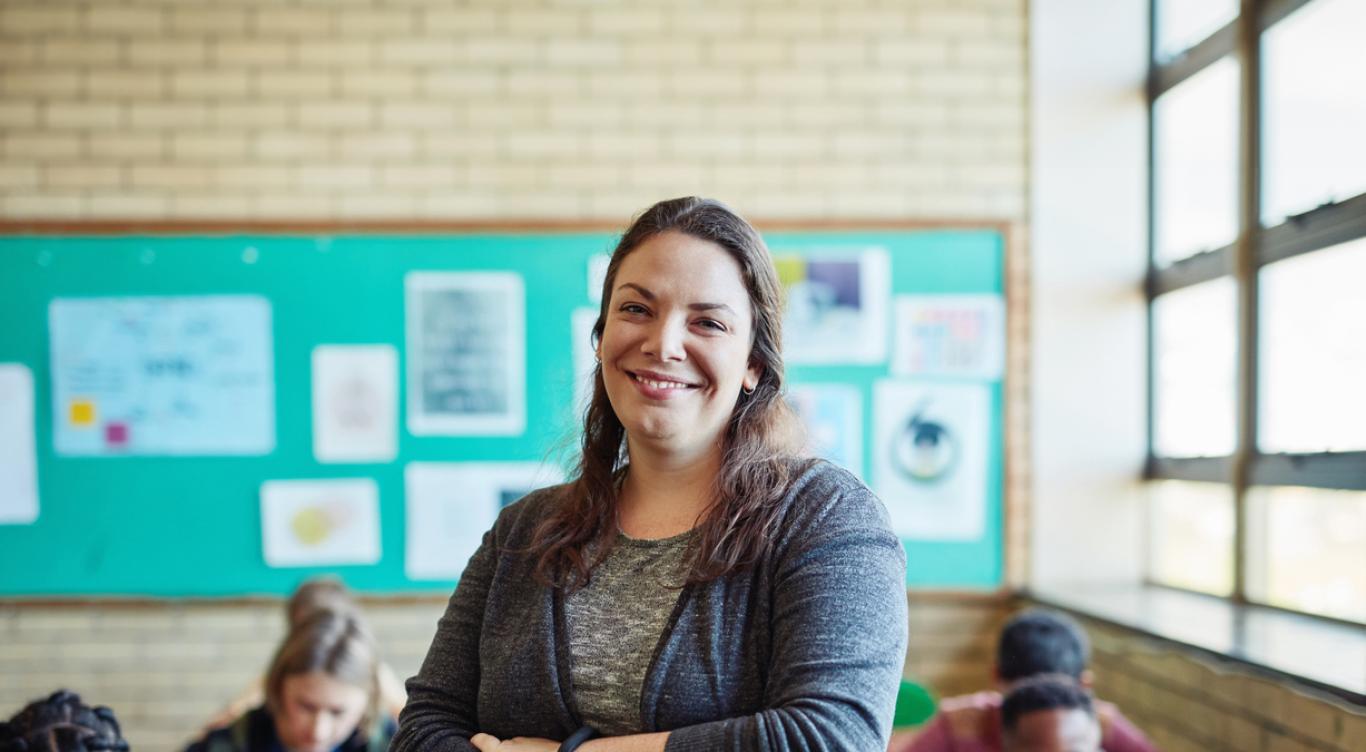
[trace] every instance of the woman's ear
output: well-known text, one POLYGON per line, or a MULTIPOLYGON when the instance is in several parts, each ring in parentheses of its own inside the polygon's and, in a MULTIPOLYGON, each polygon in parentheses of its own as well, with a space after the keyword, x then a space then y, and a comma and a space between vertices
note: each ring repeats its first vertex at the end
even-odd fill
POLYGON ((755 364, 751 364, 747 370, 742 382, 742 388, 747 392, 752 392, 757 386, 760 381, 763 371, 762 366, 755 364))

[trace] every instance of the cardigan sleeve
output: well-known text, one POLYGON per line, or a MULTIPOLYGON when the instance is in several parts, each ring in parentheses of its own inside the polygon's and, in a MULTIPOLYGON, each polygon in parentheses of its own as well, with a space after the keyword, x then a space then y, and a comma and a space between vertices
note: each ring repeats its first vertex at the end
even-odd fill
POLYGON ((463 571, 418 674, 406 682, 408 699, 399 717, 399 729, 390 746, 390 752, 477 752, 467 739, 477 733, 477 696, 480 676, 479 643, 486 602, 497 559, 496 526, 484 534, 481 544, 463 571))
POLYGON ((773 575, 772 652, 762 712, 672 730, 665 749, 671 752, 690 750, 780 751, 795 750, 847 750, 857 752, 885 752, 907 645, 907 604, 905 592, 905 553, 899 539, 892 533, 885 508, 867 488, 849 474, 828 467, 800 493, 804 497, 785 525, 786 530, 776 550, 773 575))

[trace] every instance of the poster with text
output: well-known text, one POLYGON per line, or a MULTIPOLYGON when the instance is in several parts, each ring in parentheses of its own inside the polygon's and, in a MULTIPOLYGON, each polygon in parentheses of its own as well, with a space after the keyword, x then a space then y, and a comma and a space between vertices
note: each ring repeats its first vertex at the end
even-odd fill
POLYGON ((493 462, 437 463, 417 462, 405 466, 406 532, 405 575, 412 580, 456 580, 480 544, 485 532, 491 528, 500 510, 535 489, 561 482, 563 475, 550 466, 535 462, 493 462))
POLYGON ((416 435, 519 435, 525 430, 525 302, 522 276, 509 272, 413 272, 405 277, 407 343, 408 427, 416 435))
POLYGON ((875 364, 886 362, 891 283, 889 253, 883 248, 818 250, 800 254, 775 251, 774 258, 780 281, 785 290, 784 333, 784 357, 788 364, 875 364))
POLYGON ((894 305, 894 343, 892 373, 901 376, 939 376, 989 380, 1001 379, 1004 369, 1005 347, 1005 307, 1003 297, 993 294, 897 296, 894 305))
POLYGON ((315 459, 324 463, 393 461, 397 453, 397 350, 389 345, 322 345, 314 348, 312 355, 313 446, 315 459))
POLYGON ((379 496, 377 483, 369 479, 336 479, 332 480, 288 480, 266 481, 261 488, 261 506, 264 556, 266 563, 273 567, 374 564, 380 559, 379 496))
POLYGON ((941 541, 979 540, 985 532, 988 489, 987 482, 991 422, 989 386, 981 384, 885 380, 874 384, 874 422, 873 478, 875 490, 890 512, 894 530, 904 538, 941 541))
POLYGON ((863 477, 862 397, 858 388, 848 384, 820 384, 806 383, 789 388, 788 400, 806 428, 807 450, 816 456, 822 457, 848 470, 858 477, 863 477))
POLYGON ((0 524, 29 524, 37 519, 39 507, 35 431, 35 401, 33 375, 28 367, 17 363, 2 363, 0 367, 0 524))
POLYGON ((57 298, 49 306, 54 442, 57 453, 65 455, 264 455, 275 447, 274 381, 271 306, 263 296, 232 296, 85 298, 57 298))

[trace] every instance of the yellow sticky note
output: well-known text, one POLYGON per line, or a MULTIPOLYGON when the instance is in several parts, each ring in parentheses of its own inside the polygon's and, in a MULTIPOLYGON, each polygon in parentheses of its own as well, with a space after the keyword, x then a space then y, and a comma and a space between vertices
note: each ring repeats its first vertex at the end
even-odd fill
POLYGON ((86 399, 79 399, 71 401, 69 409, 69 419, 71 424, 75 426, 89 426, 94 425, 96 418, 96 414, 95 405, 93 401, 86 399))

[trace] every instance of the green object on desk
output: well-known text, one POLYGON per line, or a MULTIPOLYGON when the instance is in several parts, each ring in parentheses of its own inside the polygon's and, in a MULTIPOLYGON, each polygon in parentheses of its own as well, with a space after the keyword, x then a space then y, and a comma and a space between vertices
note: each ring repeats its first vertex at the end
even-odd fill
POLYGON ((893 722, 893 728, 899 728, 920 725, 933 716, 937 704, 930 692, 920 684, 902 679, 896 701, 893 722))

